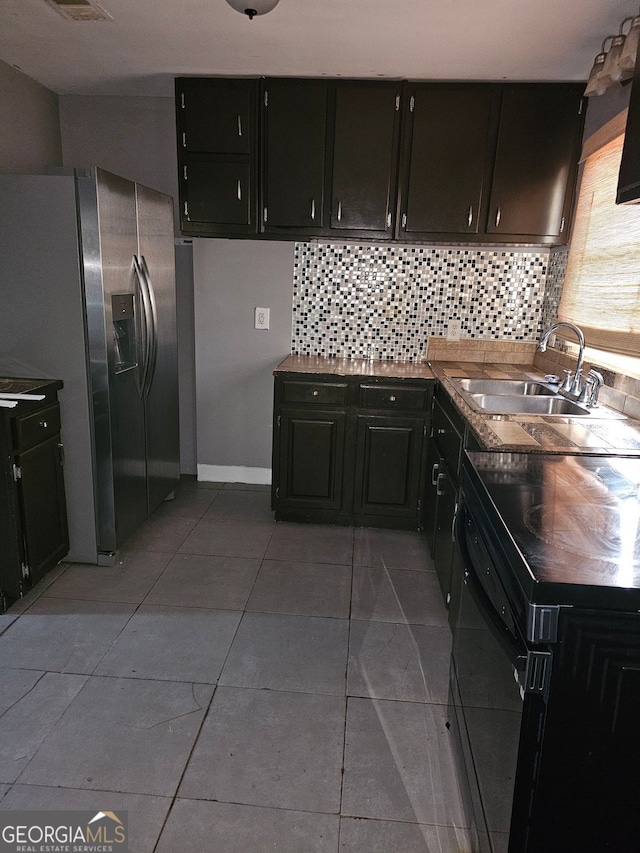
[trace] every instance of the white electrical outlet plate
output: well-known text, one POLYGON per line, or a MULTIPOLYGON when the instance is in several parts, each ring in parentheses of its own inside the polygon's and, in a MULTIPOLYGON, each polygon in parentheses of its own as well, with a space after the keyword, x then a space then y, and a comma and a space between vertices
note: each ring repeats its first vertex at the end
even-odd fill
POLYGON ((255 321, 254 325, 255 329, 269 329, 270 317, 270 309, 262 307, 255 307, 255 321))
POLYGON ((448 323, 447 330, 446 340, 451 341, 456 341, 460 340, 461 334, 461 321, 458 319, 450 319, 448 323))

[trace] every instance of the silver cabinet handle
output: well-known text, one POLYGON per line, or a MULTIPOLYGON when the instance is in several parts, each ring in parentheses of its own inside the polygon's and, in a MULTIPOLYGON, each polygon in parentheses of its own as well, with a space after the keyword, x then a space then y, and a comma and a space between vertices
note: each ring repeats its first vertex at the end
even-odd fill
POLYGON ((337 218, 339 222, 341 221, 342 217, 342 205, 341 200, 338 204, 337 218))
POLYGON ((468 227, 472 227, 471 226, 473 222, 473 207, 474 206, 470 205, 468 211, 468 217, 467 219, 468 227))
POLYGON ((407 214, 405 213, 403 213, 402 218, 402 227, 405 228, 406 228, 407 222, 407 214))
POLYGON ((439 464, 435 463, 432 468, 431 478, 431 482, 433 486, 437 486, 437 477, 439 468, 439 464))
POLYGON ((501 219, 501 209, 502 208, 498 207, 496 212, 495 225, 496 227, 499 226, 501 219))
POLYGON ((447 480, 446 479, 447 474, 443 473, 439 473, 436 480, 436 496, 442 496, 446 493, 440 489, 440 485, 441 481, 447 480))
POLYGON ((390 395, 389 400, 391 402, 396 402, 397 398, 396 395, 390 395))
POLYGON ((238 179, 237 184, 237 197, 239 201, 242 201, 242 194, 241 181, 242 180, 238 179))
POLYGON ((317 397, 319 395, 319 391, 317 390, 313 390, 312 392, 312 396, 317 397))
POLYGON ((240 115, 238 114, 237 118, 237 122, 238 136, 242 138, 242 120, 240 115))
POLYGON ((457 501, 456 501, 453 514, 451 528, 451 539, 454 544, 456 541, 455 531, 458 512, 459 507, 457 501))
POLYGON ((562 217, 560 227, 560 233, 563 233, 565 226, 565 217, 562 217))
POLYGON ((387 228, 390 228, 392 224, 392 216, 390 212, 387 215, 387 228))
POLYGON ((315 220, 315 199, 312 199, 311 204, 311 219, 314 220, 315 220))
POLYGON ((48 427, 48 422, 46 421, 40 421, 39 423, 39 427, 45 429, 48 427))

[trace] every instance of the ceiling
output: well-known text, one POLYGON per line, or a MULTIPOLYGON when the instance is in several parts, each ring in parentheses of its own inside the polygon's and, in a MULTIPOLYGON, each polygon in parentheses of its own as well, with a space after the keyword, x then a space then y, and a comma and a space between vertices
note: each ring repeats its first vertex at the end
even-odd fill
POLYGON ((282 0, 272 12, 251 21, 221 0, 98 0, 114 20, 101 22, 68 21, 43 0, 0 0, 0 59, 59 94, 173 96, 173 77, 185 75, 328 76, 466 80, 585 80, 604 36, 617 30, 624 16, 637 14, 638 0, 385 0, 282 0))

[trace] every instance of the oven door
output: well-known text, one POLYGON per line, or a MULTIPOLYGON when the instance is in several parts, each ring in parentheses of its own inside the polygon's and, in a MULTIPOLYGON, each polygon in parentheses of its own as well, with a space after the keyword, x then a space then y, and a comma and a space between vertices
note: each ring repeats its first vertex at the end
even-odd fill
POLYGON ((549 649, 529 648, 514 616, 500 580, 500 569, 492 559, 477 525, 463 501, 458 527, 459 589, 453 621, 453 639, 451 687, 460 752, 469 788, 479 852, 499 853, 509 850, 525 853, 530 795, 535 782, 536 757, 541 743, 546 696, 550 674, 551 654, 549 649))

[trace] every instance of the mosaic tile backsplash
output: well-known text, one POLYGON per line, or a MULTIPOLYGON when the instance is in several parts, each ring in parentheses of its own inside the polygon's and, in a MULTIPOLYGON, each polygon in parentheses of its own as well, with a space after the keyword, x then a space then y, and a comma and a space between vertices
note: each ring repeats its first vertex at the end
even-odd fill
MULTIPOLYGON (((429 337, 445 337, 449 318, 460 319, 462 337, 511 341, 537 341, 554 303, 544 299, 551 257, 547 250, 519 251, 454 247, 343 245, 331 243, 296 243, 294 271, 292 353, 329 356, 416 360, 424 358, 429 337)), ((553 271, 561 286, 562 265, 559 257, 553 271)))

